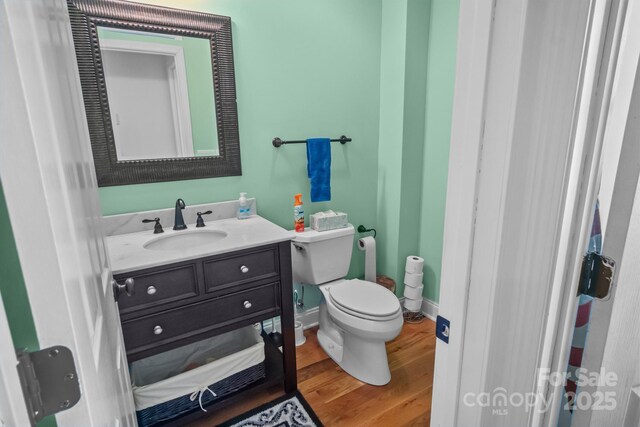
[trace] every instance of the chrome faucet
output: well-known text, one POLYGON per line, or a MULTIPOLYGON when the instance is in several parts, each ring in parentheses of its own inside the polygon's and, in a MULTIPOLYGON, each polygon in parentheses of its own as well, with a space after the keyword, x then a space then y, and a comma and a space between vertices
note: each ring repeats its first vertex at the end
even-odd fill
POLYGON ((173 230, 183 230, 187 228, 187 226, 185 225, 182 213, 182 210, 185 209, 185 202, 181 199, 177 199, 175 206, 175 214, 174 225, 173 230))

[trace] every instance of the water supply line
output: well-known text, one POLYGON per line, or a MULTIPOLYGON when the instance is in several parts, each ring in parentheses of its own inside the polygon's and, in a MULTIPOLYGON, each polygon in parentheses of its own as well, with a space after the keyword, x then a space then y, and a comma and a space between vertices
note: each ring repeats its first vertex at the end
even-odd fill
POLYGON ((298 291, 294 289, 294 300, 295 306, 297 310, 303 310, 304 308, 304 285, 301 285, 301 290, 300 299, 298 296, 298 291))

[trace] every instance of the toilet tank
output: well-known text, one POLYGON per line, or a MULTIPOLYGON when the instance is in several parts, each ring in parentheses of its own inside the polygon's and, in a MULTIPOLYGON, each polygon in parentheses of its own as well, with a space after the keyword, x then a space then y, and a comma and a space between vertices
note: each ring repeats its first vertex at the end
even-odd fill
POLYGON ((296 234, 292 242, 292 261, 293 279, 295 283, 299 283, 317 285, 346 277, 349 268, 353 246, 354 228, 350 223, 348 227, 344 228, 319 232, 311 229, 296 234))

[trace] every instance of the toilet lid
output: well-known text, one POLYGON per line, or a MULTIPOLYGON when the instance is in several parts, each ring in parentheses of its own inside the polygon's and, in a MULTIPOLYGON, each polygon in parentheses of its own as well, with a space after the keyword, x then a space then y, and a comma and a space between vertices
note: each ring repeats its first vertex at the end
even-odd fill
POLYGON ((374 283, 356 279, 344 281, 342 284, 330 287, 329 293, 333 302, 338 305, 351 311, 365 315, 379 317, 386 317, 394 314, 399 310, 400 306, 399 301, 395 295, 384 287, 374 283))

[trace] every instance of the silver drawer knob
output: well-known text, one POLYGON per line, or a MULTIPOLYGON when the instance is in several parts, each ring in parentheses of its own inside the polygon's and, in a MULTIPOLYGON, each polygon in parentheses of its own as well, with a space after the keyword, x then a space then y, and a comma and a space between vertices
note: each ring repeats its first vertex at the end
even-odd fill
POLYGON ((147 294, 150 295, 154 295, 157 291, 157 289, 153 286, 149 286, 147 289, 147 294))
POLYGON ((252 306, 251 302, 247 301, 243 301, 245 302, 243 304, 245 309, 248 309, 252 307, 252 306))
POLYGON ((243 265, 240 268, 241 272, 243 273, 247 273, 249 272, 249 268, 247 266, 243 265))
POLYGON ((163 330, 164 329, 160 326, 158 325, 154 327, 153 331, 155 335, 158 335, 162 334, 163 330))

